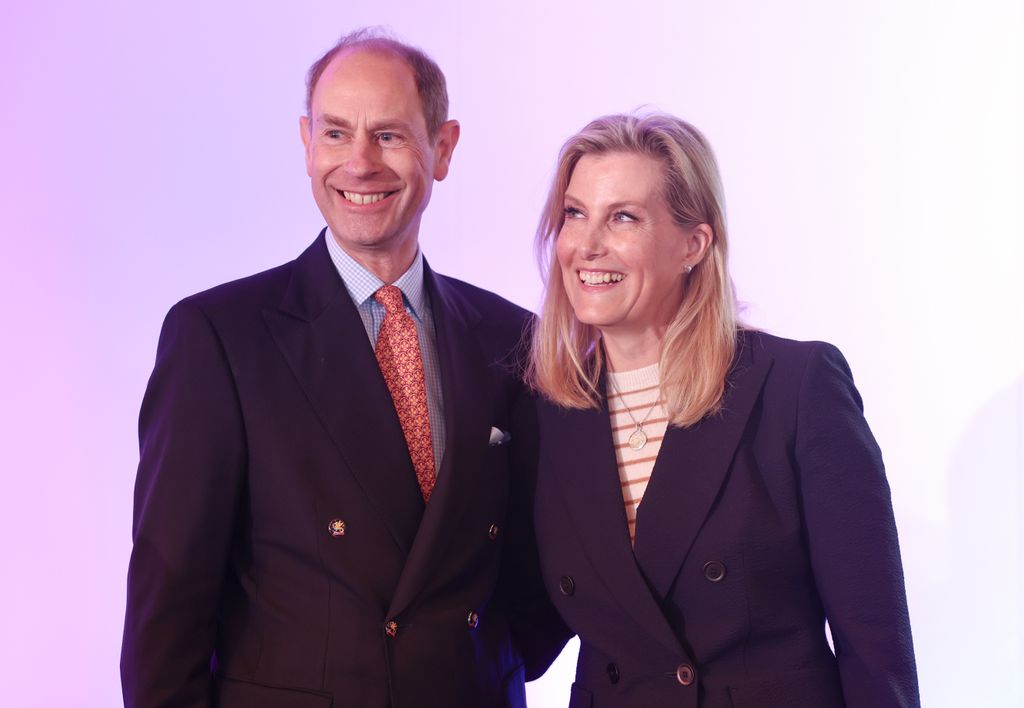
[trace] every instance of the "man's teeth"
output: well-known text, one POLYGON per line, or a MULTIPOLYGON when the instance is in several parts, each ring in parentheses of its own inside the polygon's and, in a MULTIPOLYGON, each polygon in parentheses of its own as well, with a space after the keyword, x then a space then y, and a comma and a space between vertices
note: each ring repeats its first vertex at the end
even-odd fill
POLYGON ((583 271, 578 271, 581 282, 588 285, 596 285, 621 281, 625 277, 624 274, 615 272, 605 272, 583 271))
POLYGON ((375 203, 387 197, 389 193, 362 194, 354 192, 342 191, 344 198, 351 202, 359 205, 363 205, 375 203))

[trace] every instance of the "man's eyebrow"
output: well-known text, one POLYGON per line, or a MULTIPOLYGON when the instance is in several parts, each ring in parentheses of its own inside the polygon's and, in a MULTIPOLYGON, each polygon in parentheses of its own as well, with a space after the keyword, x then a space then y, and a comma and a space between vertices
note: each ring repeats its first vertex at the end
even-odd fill
MULTIPOLYGON (((411 126, 406 122, 396 118, 386 118, 369 125, 369 129, 374 132, 384 130, 399 130, 405 132, 411 132, 411 126)), ((342 128, 348 130, 352 130, 352 124, 347 120, 343 118, 329 114, 321 114, 318 119, 318 123, 325 126, 342 128)))
POLYGON ((321 114, 318 118, 317 122, 324 125, 346 128, 350 128, 351 124, 346 120, 342 118, 328 114, 321 114))

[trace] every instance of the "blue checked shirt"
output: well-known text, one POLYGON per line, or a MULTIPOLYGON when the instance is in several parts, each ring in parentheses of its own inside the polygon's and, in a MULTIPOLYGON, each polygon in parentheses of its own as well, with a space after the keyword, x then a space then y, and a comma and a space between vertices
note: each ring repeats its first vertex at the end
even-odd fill
MULTIPOLYGON (((445 427, 440 368, 438 358, 434 325, 429 298, 424 287, 423 253, 418 252, 410 268, 393 283, 402 291, 407 312, 412 316, 416 327, 423 364, 434 459, 436 472, 440 471, 445 441, 445 427)), ((373 294, 386 284, 345 252, 339 245, 329 228, 325 237, 330 256, 358 310, 371 344, 374 349, 385 313, 385 308, 373 298, 373 294)))

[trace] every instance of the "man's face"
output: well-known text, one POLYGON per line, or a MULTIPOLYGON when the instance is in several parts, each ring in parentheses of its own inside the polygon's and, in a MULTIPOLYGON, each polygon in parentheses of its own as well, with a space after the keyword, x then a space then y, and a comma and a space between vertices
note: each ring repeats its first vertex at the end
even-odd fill
POLYGON ((376 272, 373 264, 383 260, 405 269, 415 256, 421 215, 429 202, 433 181, 445 179, 459 129, 455 120, 444 124, 435 139, 429 137, 412 69, 400 58, 384 52, 357 49, 336 55, 318 80, 312 97, 310 116, 301 118, 300 125, 308 170, 316 203, 340 244, 354 258, 376 272))

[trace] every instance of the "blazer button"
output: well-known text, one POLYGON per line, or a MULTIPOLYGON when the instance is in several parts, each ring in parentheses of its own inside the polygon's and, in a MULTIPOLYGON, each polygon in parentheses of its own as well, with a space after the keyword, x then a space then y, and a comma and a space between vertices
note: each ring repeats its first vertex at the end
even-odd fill
POLYGON ((499 527, 495 524, 491 524, 488 530, 488 539, 492 541, 496 540, 499 531, 499 527))
POLYGON ((694 683, 695 677, 695 673, 692 667, 687 664, 682 664, 677 667, 676 675, 677 681, 684 686, 689 686, 694 683))
POLYGON ((615 663, 609 663, 607 666, 607 672, 609 679, 612 684, 617 684, 619 680, 620 676, 619 669, 615 663))
POLYGON ((478 613, 474 611, 470 611, 467 617, 467 624, 470 629, 474 629, 478 626, 479 622, 479 617, 478 613))
POLYGON ((572 577, 565 575, 560 577, 559 584, 560 592, 565 596, 573 596, 575 589, 575 585, 572 577))
POLYGON ((328 531, 332 537, 339 537, 345 535, 347 528, 346 522, 341 519, 332 519, 328 525, 328 531))
POLYGON ((726 567, 722 562, 715 560, 704 563, 703 569, 704 575, 708 581, 717 583, 724 579, 726 575, 726 567))
POLYGON ((394 638, 397 636, 398 628, 398 623, 394 620, 390 620, 385 623, 385 631, 388 637, 394 638))

